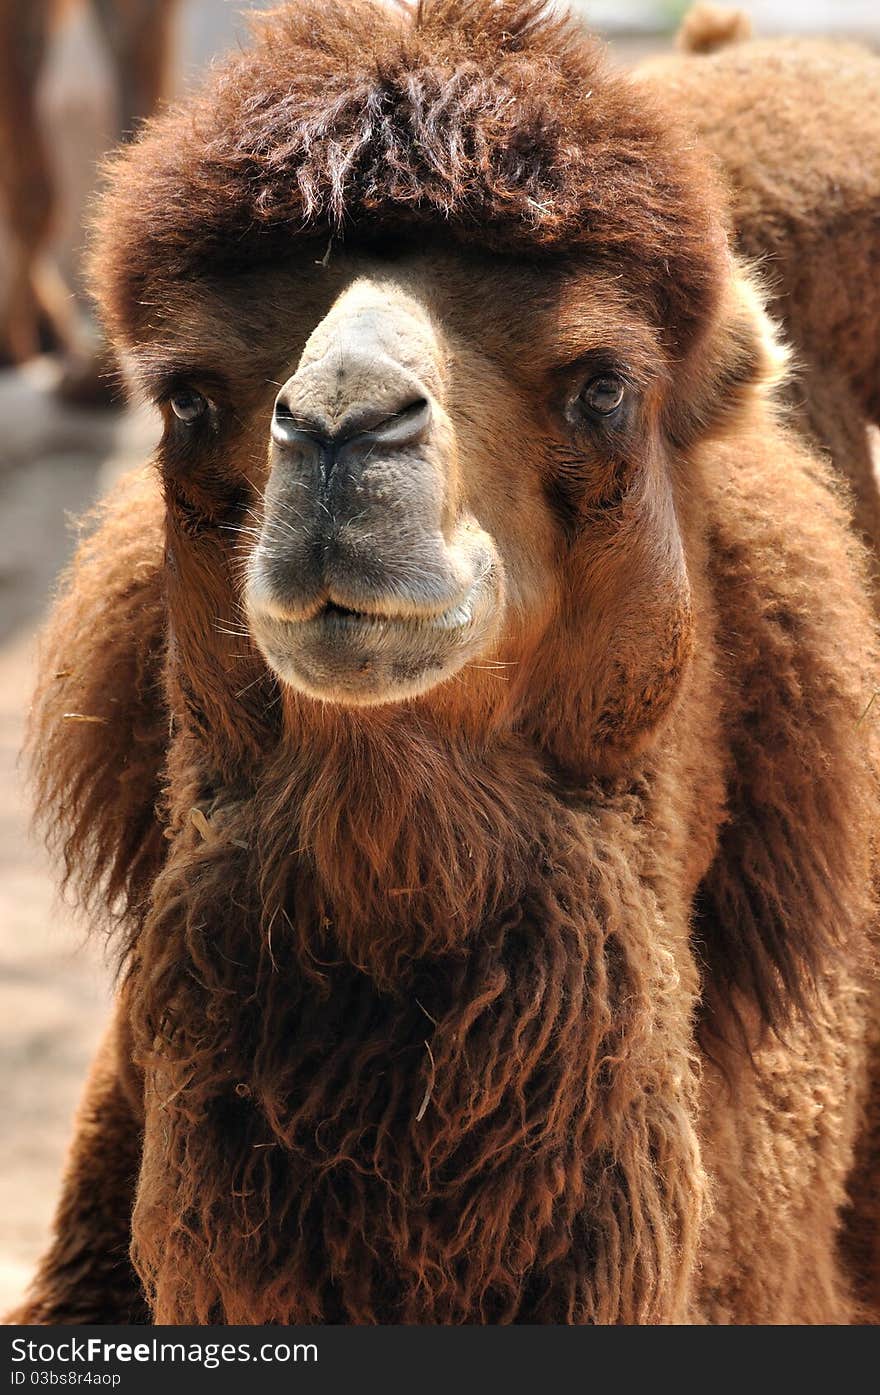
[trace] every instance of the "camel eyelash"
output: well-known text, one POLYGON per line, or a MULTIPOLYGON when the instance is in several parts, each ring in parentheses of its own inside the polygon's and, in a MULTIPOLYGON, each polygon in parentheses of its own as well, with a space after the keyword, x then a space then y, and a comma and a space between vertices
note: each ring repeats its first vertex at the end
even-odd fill
POLYGON ((581 398, 588 385, 599 379, 618 379, 627 397, 631 398, 642 391, 645 385, 629 363, 609 349, 594 349, 560 365, 553 374, 556 385, 555 393, 566 416, 574 404, 581 398))
POLYGON ((187 364, 171 366, 167 365, 141 376, 148 394, 157 407, 161 410, 169 406, 173 397, 184 392, 200 393, 217 408, 227 399, 228 389, 226 379, 217 373, 187 364))

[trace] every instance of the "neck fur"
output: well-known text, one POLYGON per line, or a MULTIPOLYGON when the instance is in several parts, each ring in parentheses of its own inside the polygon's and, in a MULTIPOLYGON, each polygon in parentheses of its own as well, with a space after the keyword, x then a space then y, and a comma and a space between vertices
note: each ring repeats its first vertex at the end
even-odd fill
POLYGON ((303 750, 282 742, 254 788, 214 799, 201 832, 178 811, 178 833, 154 899, 131 989, 140 1052, 153 1096, 135 1228, 135 1258, 160 1321, 504 1321, 654 1321, 681 1317, 703 1186, 691 1129, 693 1093, 685 922, 652 880, 642 798, 632 787, 595 789, 580 810, 557 799, 533 757, 516 741, 441 743, 413 723, 382 742, 330 731, 303 750), (315 1255, 334 1256, 318 1274, 315 1255))

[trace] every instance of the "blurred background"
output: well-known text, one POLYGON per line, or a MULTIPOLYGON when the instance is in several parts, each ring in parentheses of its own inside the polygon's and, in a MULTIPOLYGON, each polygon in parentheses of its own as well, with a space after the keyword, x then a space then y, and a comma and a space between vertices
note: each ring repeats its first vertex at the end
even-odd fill
MULTIPOLYGON (((34 641, 58 574, 75 546, 76 518, 95 501, 121 471, 149 456, 158 427, 151 413, 110 404, 106 368, 81 281, 85 214, 99 181, 100 157, 157 102, 184 92, 215 57, 247 38, 247 11, 270 7, 269 0, 6 0, 0 0, 0 515, 4 525, 0 555, 0 1207, 0 1314, 19 1298, 47 1236, 75 1104, 109 1005, 110 975, 99 944, 85 940, 84 930, 56 897, 49 863, 28 833, 28 799, 17 761, 32 672, 34 641)), ((676 0, 574 0, 592 28, 608 38, 613 58, 623 64, 669 46, 687 3, 676 0)), ((754 0, 744 5, 757 33, 804 32, 856 37, 880 44, 879 0, 754 0)))

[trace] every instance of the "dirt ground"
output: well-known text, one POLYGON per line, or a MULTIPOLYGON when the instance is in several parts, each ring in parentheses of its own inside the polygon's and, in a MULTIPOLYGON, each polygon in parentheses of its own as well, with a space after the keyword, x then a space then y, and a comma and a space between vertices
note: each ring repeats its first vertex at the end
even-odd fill
POLYGON ((0 1007, 0 1116, 3 1122, 2 1177, 0 1181, 0 1308, 6 1310, 20 1295, 45 1236, 57 1194, 59 1166, 68 1135, 71 1111, 106 1010, 109 982, 96 949, 77 950, 77 935, 67 915, 56 906, 45 858, 26 836, 23 802, 13 777, 31 665, 29 636, 21 635, 5 647, 0 658, 0 1007))

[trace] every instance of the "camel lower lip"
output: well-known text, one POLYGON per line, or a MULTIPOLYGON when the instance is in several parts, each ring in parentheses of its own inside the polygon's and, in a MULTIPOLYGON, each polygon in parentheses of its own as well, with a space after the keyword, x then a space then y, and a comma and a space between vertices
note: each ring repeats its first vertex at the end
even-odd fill
POLYGON ((464 598, 439 613, 392 614, 352 609, 337 603, 327 603, 311 617, 296 619, 256 610, 251 612, 250 621, 254 637, 273 670, 290 686, 318 699, 357 705, 368 705, 397 701, 423 692, 455 673, 484 641, 490 598, 495 589, 484 575, 464 598))

